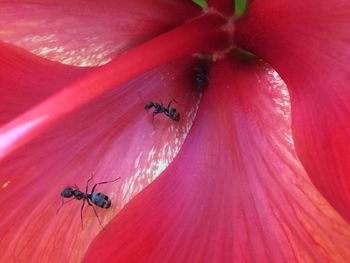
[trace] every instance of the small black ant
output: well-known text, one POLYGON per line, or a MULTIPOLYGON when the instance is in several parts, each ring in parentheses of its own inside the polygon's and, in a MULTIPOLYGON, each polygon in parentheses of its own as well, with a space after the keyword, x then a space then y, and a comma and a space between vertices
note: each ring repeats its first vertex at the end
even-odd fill
POLYGON ((86 184, 86 188, 84 193, 76 185, 73 187, 67 186, 61 193, 62 200, 62 204, 59 208, 56 213, 57 214, 64 204, 64 198, 74 198, 70 200, 73 200, 75 199, 78 200, 84 199, 81 207, 81 219, 82 229, 83 227, 83 216, 82 214, 85 203, 86 200, 88 204, 88 205, 92 207, 95 214, 103 230, 105 230, 92 203, 99 207, 108 209, 111 205, 111 201, 108 196, 102 193, 98 192, 99 193, 94 193, 94 191, 97 185, 109 183, 114 182, 120 179, 120 177, 114 180, 97 183, 94 185, 92 189, 90 194, 88 194, 88 185, 92 178, 92 175, 88 180, 86 184))
POLYGON ((197 89, 203 90, 207 84, 208 78, 207 74, 208 72, 208 63, 204 63, 204 62, 198 65, 194 68, 195 74, 195 78, 196 86, 199 88, 197 89))
POLYGON ((160 113, 164 113, 166 116, 175 121, 179 121, 180 119, 180 113, 177 112, 175 108, 170 108, 171 103, 174 101, 176 102, 175 100, 171 100, 166 108, 165 106, 164 108, 162 101, 159 105, 159 103, 152 102, 150 101, 146 103, 145 108, 145 109, 149 109, 153 107, 155 108, 155 109, 152 114, 153 116, 160 113))

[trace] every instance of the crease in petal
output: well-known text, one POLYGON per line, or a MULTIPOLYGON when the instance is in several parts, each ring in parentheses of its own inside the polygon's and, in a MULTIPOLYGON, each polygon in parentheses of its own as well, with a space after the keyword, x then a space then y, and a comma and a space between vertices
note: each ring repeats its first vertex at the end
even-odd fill
POLYGON ((57 123, 60 119, 90 102, 121 84, 134 78, 156 67, 169 62, 186 56, 196 52, 212 51, 221 48, 227 44, 229 33, 222 30, 219 26, 225 23, 224 19, 214 14, 208 14, 208 15, 195 19, 177 28, 155 38, 117 57, 113 61, 94 70, 77 79, 49 98, 0 128, 0 159, 24 145, 50 127, 57 123), (17 138, 19 139, 9 147, 5 147, 3 134, 6 134, 17 127, 36 119, 38 115, 50 116, 44 121, 39 123, 22 136, 17 138), (207 31, 197 31, 200 26, 206 27, 207 31))
POLYGON ((348 105, 350 98, 349 84, 350 78, 350 1, 339 0, 333 1, 297 1, 286 1, 252 1, 247 13, 238 23, 235 31, 237 44, 251 51, 271 64, 278 72, 287 85, 291 95, 293 123, 293 135, 298 155, 311 179, 318 189, 349 223, 350 217, 350 139, 350 109, 348 105))
POLYGON ((89 188, 95 183, 122 177, 119 181, 97 187, 97 190, 106 194, 112 199, 112 206, 107 210, 95 208, 104 225, 134 196, 156 178, 161 171, 165 169, 180 149, 197 111, 200 95, 194 86, 195 82, 192 74, 196 61, 187 58, 157 68, 92 101, 77 111, 67 116, 57 124, 11 154, 0 162, 0 194, 1 198, 0 211, 2 218, 0 224, 0 245, 7 248, 0 256, 0 261, 25 261, 29 257, 37 262, 80 262, 90 242, 101 229, 97 219, 89 207, 85 207, 83 215, 84 229, 81 229, 80 214, 81 202, 75 200, 67 204, 56 214, 61 203, 60 192, 67 186, 76 184, 83 190, 88 179, 93 172, 95 174, 89 188), (156 116, 152 120, 152 113, 144 109, 145 103, 150 100, 167 102, 172 99, 176 99, 174 106, 181 114, 181 121, 175 122, 161 115, 156 116))
MULTIPOLYGON (((0 43, 0 127, 22 114, 60 90, 66 85, 93 69, 81 68, 65 65, 47 60, 36 56, 20 48, 4 43, 0 43)), ((37 116, 37 119, 42 119, 42 116, 37 116)))
MULTIPOLYGON (((28 96, 28 108, 15 113, 0 129, 0 146, 7 145, 6 136, 20 127, 41 117, 50 116, 30 127, 22 137, 17 136, 10 149, 1 149, 0 171, 1 199, 0 211, 3 216, 0 225, 0 243, 8 249, 0 256, 1 261, 16 260, 21 261, 26 260, 29 256, 39 262, 80 261, 90 241, 101 229, 95 216, 88 208, 83 213, 84 231, 81 230, 79 210, 81 202, 68 203, 56 216, 57 209, 61 203, 60 193, 65 186, 77 184, 81 189, 93 171, 95 175, 92 183, 123 177, 117 183, 105 185, 98 188, 113 200, 113 206, 107 211, 97 210, 104 225, 136 194, 149 184, 168 164, 176 154, 185 138, 197 110, 199 98, 198 90, 188 91, 195 85, 193 59, 175 62, 171 65, 163 67, 158 66, 171 61, 176 60, 194 52, 216 49, 226 41, 211 41, 212 37, 219 36, 220 40, 227 39, 227 34, 219 28, 225 21, 213 14, 207 17, 191 21, 173 31, 168 32, 125 54, 108 64, 94 69, 79 69, 82 75, 73 75, 71 80, 48 88, 50 92, 39 95, 39 103, 28 96), (159 116, 152 122, 151 113, 144 110, 145 101, 153 99, 167 101, 174 99, 179 102, 175 106, 182 115, 180 123, 175 123, 163 116, 159 116), (202 24, 212 28, 208 31, 197 31, 202 24), (144 73, 156 67, 161 67, 150 72, 144 73), (150 47, 158 56, 150 52, 150 47), (170 46, 160 45, 169 42, 170 46)), ((45 64, 55 63, 31 57, 22 62, 20 58, 29 55, 22 52, 17 60, 10 59, 26 69, 26 63, 34 63, 39 60, 45 64)), ((22 88, 35 93, 34 84, 39 80, 34 73, 31 84, 22 88)), ((65 69, 75 67, 63 65, 65 69)), ((8 92, 15 97, 21 95, 8 92)), ((24 78, 18 79, 18 86, 24 78)), ((48 67, 47 75, 52 68, 48 67)))
POLYGON ((176 158, 158 178, 130 202, 108 225, 108 231, 99 234, 89 248, 83 262, 106 262, 110 261, 127 262, 277 262, 289 261, 310 262, 325 262, 329 261, 346 262, 350 255, 350 230, 348 225, 323 198, 314 187, 296 156, 290 129, 290 109, 288 93, 283 83, 269 67, 263 63, 233 62, 230 58, 213 64, 209 75, 211 83, 205 93, 190 133, 176 158))

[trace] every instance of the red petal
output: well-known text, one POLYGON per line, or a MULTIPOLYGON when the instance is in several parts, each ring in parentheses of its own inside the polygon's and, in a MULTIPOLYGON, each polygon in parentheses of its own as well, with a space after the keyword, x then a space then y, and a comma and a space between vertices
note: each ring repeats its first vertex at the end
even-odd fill
POLYGON ((193 87, 193 75, 188 73, 193 71, 193 61, 186 59, 156 69, 85 105, 81 110, 71 114, 51 129, 48 129, 37 138, 13 153, 0 162, 0 193, 1 197, 0 212, 1 216, 0 231, 0 246, 7 248, 0 254, 0 261, 26 261, 29 257, 36 262, 79 262, 92 239, 101 229, 97 220, 90 208, 86 208, 83 217, 85 229, 81 230, 80 213, 81 202, 74 201, 64 206, 56 216, 56 211, 61 203, 60 192, 68 185, 77 184, 82 190, 92 172, 96 172, 90 187, 94 183, 121 177, 120 181, 97 187, 97 191, 105 192, 112 200, 112 207, 105 211, 97 208, 98 213, 104 225, 137 193, 150 183, 168 164, 179 150, 191 124, 198 105, 198 92, 193 87), (151 112, 144 109, 145 103, 149 100, 167 102, 172 99, 176 99, 178 103, 173 105, 181 114, 181 119, 178 123, 158 114, 153 121, 151 112))
MULTIPOLYGON (((0 212, 3 216, 0 227, 1 246, 6 247, 6 251, 1 255, 1 260, 17 260, 22 261, 30 257, 39 262, 72 260, 74 262, 79 261, 91 239, 100 228, 94 215, 88 217, 92 223, 86 224, 84 232, 80 230, 79 207, 73 206, 56 216, 56 211, 60 203, 59 194, 67 184, 77 183, 82 189, 91 172, 96 172, 95 182, 111 179, 121 176, 123 181, 107 185, 100 189, 112 198, 114 205, 110 210, 110 217, 158 174, 176 154, 185 137, 197 107, 198 91, 188 91, 194 85, 193 62, 178 61, 168 67, 160 68, 143 76, 141 74, 157 66, 195 52, 207 50, 226 44, 211 37, 219 35, 227 39, 227 33, 221 32, 219 26, 225 21, 215 15, 191 21, 140 46, 120 56, 112 62, 84 76, 0 128, 1 161, 0 165, 2 202, 0 212), (166 102, 173 98, 178 101, 177 109, 182 113, 181 123, 175 123, 160 115, 153 123, 149 112, 145 112, 144 105, 147 100, 162 100, 166 102), (138 76, 136 80, 113 89, 117 86, 138 76), (201 25, 207 25, 206 31, 197 31, 201 25)), ((37 76, 26 74, 20 81, 30 78, 38 80, 37 76)), ((28 65, 19 64, 25 69, 28 65)))
POLYGON ((226 15, 228 16, 232 16, 234 12, 234 1, 220 0, 207 0, 208 6, 213 8, 221 13, 226 15))
POLYGON ((221 31, 220 26, 226 21, 216 15, 208 15, 193 20, 179 27, 153 39, 119 56, 111 62, 97 69, 72 83, 46 101, 38 105, 34 108, 17 118, 0 129, 0 159, 37 136, 50 127, 66 115, 121 84, 134 78, 151 69, 171 61, 196 52, 212 51, 227 45, 228 37, 228 32, 221 31), (16 134, 14 142, 8 140, 12 136, 12 134, 16 134), (199 27, 205 27, 206 31, 198 31, 199 27))
POLYGON ((205 94, 190 134, 177 157, 159 178, 129 203, 107 227, 107 231, 100 234, 89 248, 84 262, 265 262, 314 262, 332 260, 344 263, 350 255, 350 228, 314 188, 296 157, 291 138, 288 93, 271 69, 265 65, 245 63, 233 64, 229 59, 213 66, 210 78, 211 84, 205 94))
POLYGON ((331 203, 346 219, 350 221, 350 117, 350 111, 347 105, 350 100, 349 84, 350 76, 350 2, 342 0, 330 1, 278 1, 253 1, 248 14, 241 22, 237 29, 237 39, 240 44, 270 62, 280 74, 287 84, 292 96, 293 122, 293 132, 298 154, 312 180, 317 187, 331 203))
POLYGON ((0 40, 15 44, 44 57, 65 63, 84 66, 89 65, 99 65, 107 62, 117 55, 182 23, 200 12, 190 1, 170 1, 158 0, 150 1, 144 0, 122 1, 73 1, 65 0, 63 1, 25 1, 18 2, 10 1, 0 3, 0 40))
POLYGON ((13 119, 49 97, 66 85, 76 79, 92 69, 74 67, 60 64, 61 63, 52 62, 33 55, 19 48, 6 44, 0 43, 0 119, 0 126, 13 119))

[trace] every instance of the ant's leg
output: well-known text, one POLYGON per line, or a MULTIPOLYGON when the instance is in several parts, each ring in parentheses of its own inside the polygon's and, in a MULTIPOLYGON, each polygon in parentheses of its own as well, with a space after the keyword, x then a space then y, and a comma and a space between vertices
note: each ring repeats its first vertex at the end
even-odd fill
POLYGON ((91 172, 91 176, 88 180, 86 184, 86 190, 85 192, 87 195, 88 191, 88 184, 92 179, 94 174, 92 173, 91 172))
POLYGON ((154 118, 155 115, 163 112, 159 110, 154 110, 152 114, 153 118, 154 118))
POLYGON ((92 195, 93 194, 95 189, 97 185, 109 183, 114 182, 120 179, 122 177, 119 177, 115 179, 110 181, 106 181, 98 183, 96 183, 92 189, 91 194, 92 195))
POLYGON ((83 203, 81 207, 81 220, 82 230, 83 228, 83 215, 82 214, 85 203, 85 199, 83 199, 83 203))
POLYGON ((167 109, 169 109, 172 102, 178 103, 177 102, 175 99, 172 99, 169 103, 167 107, 167 109))
POLYGON ((59 210, 63 207, 64 203, 64 199, 65 198, 61 197, 62 201, 61 206, 57 209, 56 214, 58 214, 59 210))
POLYGON ((97 218, 102 229, 102 230, 106 231, 105 230, 104 226, 103 226, 101 221, 97 213, 97 212, 94 207, 90 202, 91 201, 87 200, 88 204, 88 205, 92 207, 95 214, 97 218))
POLYGON ((171 104, 173 101, 172 99, 168 104, 167 109, 169 109, 171 104))
POLYGON ((155 108, 155 109, 152 114, 152 122, 155 129, 154 123, 154 119, 155 115, 162 113, 163 113, 165 112, 164 107, 162 103, 162 101, 160 107, 155 108))
POLYGON ((57 209, 56 213, 57 215, 59 211, 63 206, 63 205, 75 199, 73 198, 71 199, 66 202, 64 202, 64 198, 62 196, 62 202, 61 206, 57 209))
POLYGON ((156 127, 155 125, 154 122, 155 115, 160 114, 158 113, 162 113, 160 111, 156 110, 152 113, 152 123, 154 131, 156 127))

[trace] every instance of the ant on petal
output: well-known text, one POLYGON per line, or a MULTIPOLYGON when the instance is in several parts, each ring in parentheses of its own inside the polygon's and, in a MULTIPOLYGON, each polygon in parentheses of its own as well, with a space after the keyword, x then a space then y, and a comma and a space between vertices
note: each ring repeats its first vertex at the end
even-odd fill
POLYGON ((206 61, 202 61, 194 68, 195 76, 195 82, 197 87, 201 92, 206 87, 209 79, 208 78, 208 69, 209 63, 206 61))
POLYGON ((180 113, 177 112, 175 108, 171 108, 170 106, 173 101, 177 102, 175 100, 171 100, 166 108, 165 106, 164 108, 162 101, 159 105, 159 103, 152 102, 150 101, 146 103, 145 108, 145 109, 149 109, 153 107, 155 109, 152 114, 154 117, 156 114, 163 113, 166 115, 166 116, 175 121, 179 121, 180 119, 180 113))
POLYGON ((57 214, 64 204, 64 198, 73 198, 68 201, 70 201, 75 199, 77 200, 81 200, 82 198, 83 202, 81 208, 81 219, 82 229, 83 227, 83 214, 82 216, 83 209, 85 205, 85 200, 88 204, 88 205, 92 207, 95 214, 103 230, 105 230, 97 213, 93 204, 99 207, 108 209, 111 205, 111 201, 108 196, 100 192, 96 193, 94 191, 97 185, 109 183, 114 182, 120 179, 120 177, 114 180, 96 183, 93 187, 90 194, 88 192, 88 185, 91 180, 93 176, 91 176, 88 180, 86 184, 85 192, 82 192, 76 185, 73 187, 67 186, 61 193, 62 200, 62 204, 59 208, 56 213, 57 214))

